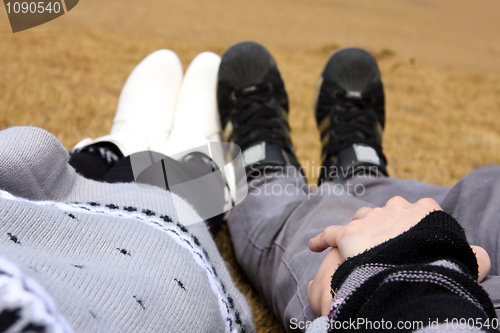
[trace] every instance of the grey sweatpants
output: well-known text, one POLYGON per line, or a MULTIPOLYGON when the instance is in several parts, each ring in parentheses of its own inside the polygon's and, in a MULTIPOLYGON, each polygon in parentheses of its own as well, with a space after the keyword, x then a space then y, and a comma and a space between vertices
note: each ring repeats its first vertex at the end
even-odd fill
POLYGON ((308 250, 308 241, 331 225, 342 225, 350 222, 355 212, 363 206, 383 206, 392 197, 398 195, 413 203, 426 196, 435 199, 445 211, 452 214, 465 229, 470 244, 482 246, 490 256, 492 265, 489 278, 482 284, 493 300, 496 309, 500 298, 500 278, 496 277, 500 268, 500 166, 485 166, 464 177, 452 188, 425 184, 414 180, 391 178, 360 177, 341 183, 327 182, 313 191, 296 170, 290 166, 286 172, 276 172, 263 175, 249 183, 248 197, 232 210, 228 223, 236 258, 245 273, 274 312, 282 321, 288 332, 298 331, 296 322, 313 321, 316 317, 308 302, 306 292, 308 282, 313 279, 328 251, 318 254, 308 250))

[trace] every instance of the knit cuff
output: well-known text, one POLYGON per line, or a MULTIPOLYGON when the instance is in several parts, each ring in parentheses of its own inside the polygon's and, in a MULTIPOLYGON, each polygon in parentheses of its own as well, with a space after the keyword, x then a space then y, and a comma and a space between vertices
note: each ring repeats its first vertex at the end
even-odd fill
POLYGON ((475 256, 466 240, 464 231, 452 216, 441 211, 436 211, 428 215, 412 228, 406 232, 359 255, 349 259, 339 267, 332 278, 331 284, 333 297, 329 315, 330 328, 347 322, 363 320, 388 321, 395 323, 400 319, 419 320, 426 324, 432 317, 440 323, 456 315, 460 318, 495 318, 495 313, 489 297, 476 282, 478 270, 475 256))
POLYGON ((369 263, 376 263, 382 265, 394 265, 423 264, 433 262, 440 259, 444 259, 458 264, 464 268, 464 272, 477 279, 478 273, 477 260, 467 241, 464 230, 452 216, 442 211, 434 211, 427 215, 416 225, 404 233, 356 256, 348 259, 338 268, 332 278, 331 284, 332 290, 338 290, 349 276, 356 268, 369 263))

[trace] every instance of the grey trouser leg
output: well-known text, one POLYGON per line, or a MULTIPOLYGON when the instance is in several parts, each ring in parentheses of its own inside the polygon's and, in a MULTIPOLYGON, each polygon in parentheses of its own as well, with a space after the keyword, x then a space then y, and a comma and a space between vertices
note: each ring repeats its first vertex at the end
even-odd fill
POLYGON ((388 200, 397 195, 403 197, 409 202, 413 203, 424 197, 432 198, 439 203, 443 202, 450 190, 450 187, 439 186, 427 184, 415 180, 386 177, 370 177, 366 176, 352 178, 336 186, 343 185, 344 189, 350 194, 377 207, 384 206, 388 200))
MULTIPOLYGON (((393 196, 400 195, 412 203, 423 197, 432 197, 442 206, 444 210, 453 214, 466 230, 470 243, 484 247, 490 255, 492 262, 492 274, 497 274, 500 247, 497 246, 500 234, 500 224, 496 217, 500 211, 500 166, 488 166, 472 172, 451 188, 428 185, 415 181, 391 178, 364 178, 352 179, 350 190, 346 183, 342 184, 327 182, 315 190, 310 189, 304 180, 296 172, 280 173, 260 177, 250 183, 248 197, 232 210, 228 223, 236 257, 241 267, 276 315, 282 320, 288 332, 301 331, 295 328, 300 321, 312 320, 316 318, 308 302, 306 292, 308 282, 313 278, 328 251, 318 254, 308 250, 308 241, 330 225, 340 225, 348 223, 359 208, 365 206, 382 206, 393 196), (364 192, 360 191, 364 185, 364 192)), ((488 290, 493 298, 500 296, 500 283, 496 279, 490 281, 488 290)))
POLYGON ((328 226, 334 224, 344 224, 349 223, 355 211, 368 204, 347 194, 337 195, 333 194, 330 184, 325 184, 313 192, 295 169, 290 169, 288 174, 278 173, 268 176, 262 176, 249 184, 249 193, 242 203, 233 208, 228 220, 228 224, 236 257, 243 270, 274 312, 283 322, 288 331, 301 331, 291 329, 289 324, 295 321, 311 321, 316 318, 307 299, 306 289, 309 281, 313 279, 327 251, 320 254, 311 252, 308 248, 309 239, 320 233, 328 226))
POLYGON ((410 202, 415 202, 422 198, 427 197, 435 199, 445 211, 453 215, 466 231, 468 240, 471 245, 478 245, 484 248, 488 253, 492 262, 491 274, 499 275, 500 259, 500 166, 490 165, 478 169, 470 173, 463 178, 452 188, 425 184, 417 181, 393 178, 361 178, 351 180, 350 193, 360 199, 377 206, 383 206, 391 197, 398 195, 403 197, 410 202), (357 185, 358 195, 353 191, 357 185), (362 184, 365 190, 363 194, 363 189, 362 184))

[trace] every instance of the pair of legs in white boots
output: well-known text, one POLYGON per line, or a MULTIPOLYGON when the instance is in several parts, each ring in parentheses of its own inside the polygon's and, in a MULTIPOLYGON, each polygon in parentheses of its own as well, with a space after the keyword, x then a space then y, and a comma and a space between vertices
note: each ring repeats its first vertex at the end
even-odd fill
POLYGON ((110 142, 116 145, 125 156, 142 151, 154 151, 168 156, 172 156, 181 152, 204 145, 208 142, 216 142, 221 141, 220 123, 217 109, 216 94, 217 75, 221 58, 214 53, 206 52, 199 54, 190 64, 184 76, 182 65, 177 55, 169 50, 160 50, 151 54, 138 64, 128 78, 121 92, 117 109, 110 134, 96 139, 87 138, 78 143, 73 150, 101 142, 110 142))

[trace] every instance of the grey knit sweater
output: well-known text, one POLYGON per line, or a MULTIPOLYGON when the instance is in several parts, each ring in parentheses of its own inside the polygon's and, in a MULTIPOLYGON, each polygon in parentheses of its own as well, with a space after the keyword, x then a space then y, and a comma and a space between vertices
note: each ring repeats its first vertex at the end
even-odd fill
POLYGON ((0 131, 0 320, 0 332, 3 324, 9 331, 41 331, 38 327, 45 327, 47 332, 188 332, 254 332, 251 311, 242 294, 237 290, 221 257, 204 223, 191 223, 200 220, 195 211, 186 203, 164 190, 141 188, 134 184, 107 184, 88 180, 77 174, 68 164, 68 153, 55 137, 42 129, 31 127, 17 127, 0 131))

